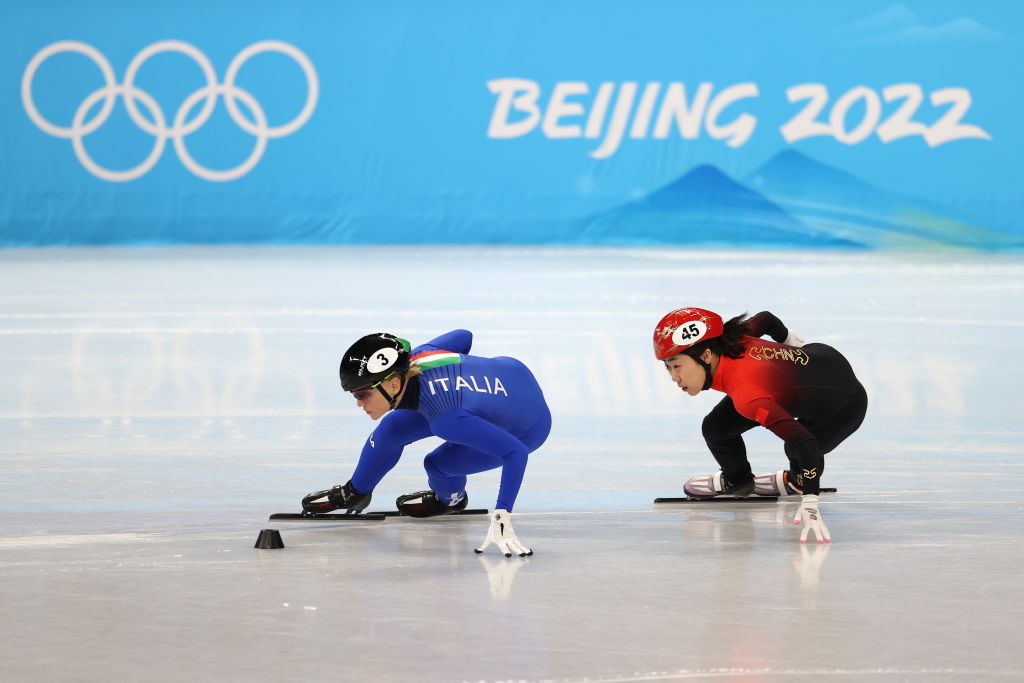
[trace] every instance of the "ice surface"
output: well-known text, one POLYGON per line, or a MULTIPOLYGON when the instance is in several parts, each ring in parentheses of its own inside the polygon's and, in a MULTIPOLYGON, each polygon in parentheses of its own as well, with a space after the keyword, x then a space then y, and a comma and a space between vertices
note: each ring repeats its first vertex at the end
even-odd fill
MULTIPOLYGON (((0 250, 0 627, 0 679, 14 681, 329 680, 333 681, 1022 680, 1020 633, 1024 627, 1024 391, 1024 256, 1010 255, 640 249, 266 247, 0 250), (457 326, 475 331, 474 353, 517 356, 537 372, 555 417, 551 439, 531 460, 513 519, 520 536, 537 554, 527 559, 472 554, 487 529, 481 518, 329 525, 269 524, 271 512, 295 511, 302 494, 347 480, 371 423, 338 388, 336 362, 349 341, 382 328, 419 342, 457 326), (683 480, 715 469, 700 436, 700 420, 719 395, 684 396, 650 353, 653 326, 667 310, 695 304, 728 315, 770 309, 807 340, 833 344, 849 358, 869 392, 870 406, 863 428, 828 458, 823 484, 840 488, 821 507, 835 542, 798 544, 792 502, 653 508, 654 497, 680 495, 683 480), (263 528, 280 528, 285 550, 253 549, 263 528)), ((396 495, 424 487, 426 442, 412 446, 375 493, 373 508, 390 508, 396 495)), ((781 441, 761 429, 746 438, 756 471, 782 467, 781 441)), ((470 477, 470 507, 493 507, 497 474, 470 477)))

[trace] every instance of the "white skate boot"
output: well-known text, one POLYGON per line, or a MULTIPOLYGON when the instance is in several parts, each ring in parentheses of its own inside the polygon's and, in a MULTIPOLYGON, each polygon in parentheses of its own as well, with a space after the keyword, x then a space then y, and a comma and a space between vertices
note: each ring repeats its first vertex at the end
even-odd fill
POLYGON ((759 474, 754 474, 754 495, 767 496, 790 496, 802 494, 802 491, 788 481, 788 474, 786 470, 781 470, 775 472, 759 474))
POLYGON ((698 499, 711 498, 721 495, 730 495, 741 498, 748 497, 755 489, 753 481, 738 485, 733 485, 724 477, 722 471, 713 474, 695 477, 687 481, 684 486, 684 491, 688 497, 698 499))

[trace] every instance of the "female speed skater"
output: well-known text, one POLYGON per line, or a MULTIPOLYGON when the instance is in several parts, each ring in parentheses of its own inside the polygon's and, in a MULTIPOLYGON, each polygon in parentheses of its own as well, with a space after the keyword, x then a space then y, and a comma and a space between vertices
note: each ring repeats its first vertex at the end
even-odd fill
POLYGON ((819 543, 832 540, 819 511, 820 478, 824 468, 824 457, 860 427, 867 411, 867 395, 847 360, 834 348, 820 343, 805 344, 774 315, 766 311, 749 318, 744 315, 725 321, 717 314, 700 308, 680 308, 665 315, 654 330, 654 350, 677 386, 692 397, 710 388, 727 394, 703 420, 702 434, 721 471, 711 475, 694 477, 684 484, 684 491, 691 498, 709 498, 725 494, 741 497, 752 495, 802 495, 801 506, 793 524, 803 524, 799 540, 804 543, 812 529, 819 543), (784 450, 789 462, 788 470, 753 475, 741 434, 761 424, 785 442, 784 450), (767 333, 774 341, 759 339, 767 333))
POLYGON ((467 507, 466 475, 501 468, 499 492, 487 535, 475 552, 481 553, 493 542, 507 558, 514 553, 521 557, 534 554, 515 535, 510 516, 521 485, 529 454, 542 446, 550 431, 551 417, 541 389, 526 365, 511 357, 486 358, 469 354, 473 336, 468 330, 454 330, 413 349, 406 340, 384 332, 363 336, 344 353, 339 371, 342 386, 373 421, 382 420, 366 441, 351 479, 345 484, 307 495, 301 503, 306 512, 321 513, 342 508, 354 513, 367 508, 376 485, 397 464, 406 445, 434 435, 445 442, 426 456, 424 463, 430 489, 400 496, 395 503, 403 514, 415 517, 429 517, 461 511, 467 507))

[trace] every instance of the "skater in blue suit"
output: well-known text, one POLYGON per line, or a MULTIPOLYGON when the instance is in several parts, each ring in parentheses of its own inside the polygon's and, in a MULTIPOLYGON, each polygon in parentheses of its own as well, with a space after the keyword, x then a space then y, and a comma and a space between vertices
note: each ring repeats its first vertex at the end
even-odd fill
POLYGON ((544 443, 551 428, 551 416, 538 383, 528 368, 515 358, 469 356, 473 335, 467 330, 453 330, 411 350, 408 341, 385 332, 362 337, 345 352, 339 370, 343 390, 351 392, 360 407, 379 424, 367 439, 351 479, 345 484, 307 495, 301 502, 305 511, 319 513, 340 509, 357 512, 366 508, 379 481, 397 464, 406 445, 434 435, 446 441, 424 458, 430 489, 400 496, 395 502, 402 513, 418 518, 455 513, 467 507, 466 475, 501 468, 499 492, 487 536, 476 552, 482 552, 493 542, 506 557, 532 555, 532 551, 519 541, 511 524, 511 513, 521 485, 529 455, 544 443))

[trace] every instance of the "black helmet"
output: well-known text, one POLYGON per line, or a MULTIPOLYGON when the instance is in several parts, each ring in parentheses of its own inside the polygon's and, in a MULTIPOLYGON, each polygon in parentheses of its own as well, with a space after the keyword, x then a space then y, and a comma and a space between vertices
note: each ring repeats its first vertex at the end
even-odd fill
POLYGON ((395 373, 405 371, 410 366, 410 342, 388 333, 381 332, 364 336, 352 345, 345 353, 340 363, 339 372, 342 388, 346 391, 352 391, 378 383, 390 377, 395 373))

